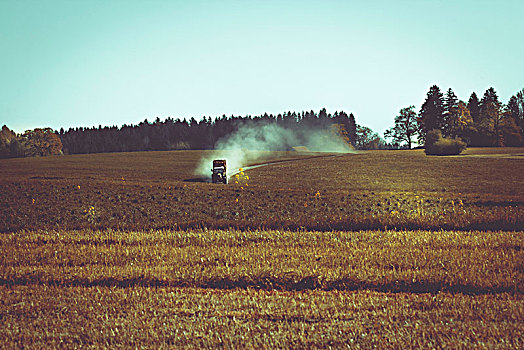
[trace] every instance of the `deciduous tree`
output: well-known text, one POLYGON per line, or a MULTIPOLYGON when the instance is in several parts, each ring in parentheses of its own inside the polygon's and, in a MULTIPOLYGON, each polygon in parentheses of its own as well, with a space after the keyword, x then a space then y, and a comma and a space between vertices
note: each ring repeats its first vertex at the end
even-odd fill
POLYGON ((447 135, 450 137, 455 138, 459 137, 466 142, 469 143, 471 139, 474 135, 476 131, 470 112, 466 105, 463 101, 459 101, 457 105, 456 113, 453 113, 448 121, 448 126, 447 135))
POLYGON ((361 125, 357 125, 356 134, 357 134, 356 147, 359 149, 380 149, 384 147, 384 142, 380 138, 378 134, 374 132, 369 128, 361 125))
POLYGON ((521 129, 516 123, 514 118, 506 114, 501 118, 499 129, 500 137, 499 137, 502 141, 504 146, 521 146, 523 141, 522 132, 521 134, 521 129))
POLYGON ((27 131, 22 135, 21 142, 24 148, 25 156, 44 156, 57 154, 61 154, 62 150, 62 144, 60 139, 58 135, 50 128, 39 128, 27 131))
POLYGON ((389 129, 383 134, 386 139, 391 139, 395 143, 401 144, 405 142, 408 149, 411 149, 413 139, 418 132, 417 115, 414 110, 416 106, 410 106, 400 110, 399 114, 395 118, 395 124, 393 128, 389 129))

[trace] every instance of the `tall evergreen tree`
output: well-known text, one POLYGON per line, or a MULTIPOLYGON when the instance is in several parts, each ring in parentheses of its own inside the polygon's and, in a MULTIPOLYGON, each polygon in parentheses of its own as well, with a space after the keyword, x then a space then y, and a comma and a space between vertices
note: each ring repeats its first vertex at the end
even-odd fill
POLYGON ((491 87, 486 90, 480 103, 480 107, 481 113, 482 115, 482 111, 483 107, 484 107, 490 103, 499 103, 499 99, 497 94, 494 88, 492 87, 491 87))
POLYGON ((470 114, 472 118, 475 123, 478 123, 480 119, 480 110, 479 101, 477 96, 475 92, 472 92, 468 101, 467 107, 468 107, 470 114))
POLYGON ((351 114, 350 112, 349 117, 348 124, 346 129, 348 133, 348 136, 352 145, 355 146, 357 137, 357 126, 355 118, 352 112, 351 114))
POLYGON ((509 100, 505 108, 502 123, 502 128, 501 128, 504 140, 504 144, 507 146, 518 146, 522 145, 524 138, 524 89, 516 95, 513 95, 509 100))
POLYGON ((445 94, 444 101, 444 112, 442 126, 441 125, 442 135, 445 137, 450 136, 450 125, 454 123, 458 117, 457 113, 458 111, 458 99, 456 95, 450 87, 445 94))
POLYGON ((479 122, 477 122, 477 128, 480 138, 480 145, 485 146, 501 146, 503 143, 502 137, 500 133, 500 122, 502 115, 502 105, 494 88, 492 87, 486 90, 480 104, 480 111, 479 122))
POLYGON ((424 142, 426 133, 431 130, 436 129, 441 130, 443 125, 444 112, 444 108, 443 95, 437 85, 432 85, 427 94, 426 100, 423 104, 419 113, 419 141, 424 142))
POLYGON ((515 96, 516 103, 515 107, 516 109, 516 116, 515 114, 517 124, 522 130, 523 133, 524 131, 524 87, 522 90, 518 92, 515 96))
POLYGON ((516 96, 514 95, 513 95, 508 102, 507 106, 506 107, 508 114, 517 121, 520 119, 520 113, 518 101, 516 96))

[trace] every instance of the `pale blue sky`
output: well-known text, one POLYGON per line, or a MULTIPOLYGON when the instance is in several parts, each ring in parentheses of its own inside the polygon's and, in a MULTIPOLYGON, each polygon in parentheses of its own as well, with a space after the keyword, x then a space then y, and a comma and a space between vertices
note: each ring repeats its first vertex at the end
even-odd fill
POLYGON ((481 97, 487 87, 493 86, 503 102, 524 87, 524 0, 433 1, 306 1, 108 1, 0 0, 0 125, 6 124, 17 132, 36 127, 63 127, 134 124, 159 117, 193 117, 229 115, 254 115, 326 108, 331 113, 342 110, 354 113, 358 123, 367 126, 380 133, 392 126, 393 119, 400 109, 413 104, 419 109, 430 86, 436 84, 444 91, 451 87, 460 99, 467 100, 473 90, 481 97))

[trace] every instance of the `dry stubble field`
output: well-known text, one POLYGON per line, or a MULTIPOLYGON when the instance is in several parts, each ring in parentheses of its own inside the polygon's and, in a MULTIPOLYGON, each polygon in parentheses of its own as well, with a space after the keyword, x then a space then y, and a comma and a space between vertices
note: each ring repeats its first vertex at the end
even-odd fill
POLYGON ((204 151, 101 154, 0 161, 0 296, 0 342, 8 347, 113 347, 118 345, 153 347, 345 347, 449 347, 522 348, 524 327, 523 277, 524 197, 522 149, 471 149, 462 157, 426 157, 422 151, 381 151, 316 158, 288 153, 266 154, 268 160, 304 158, 252 169, 224 186, 204 182, 192 172, 204 151))

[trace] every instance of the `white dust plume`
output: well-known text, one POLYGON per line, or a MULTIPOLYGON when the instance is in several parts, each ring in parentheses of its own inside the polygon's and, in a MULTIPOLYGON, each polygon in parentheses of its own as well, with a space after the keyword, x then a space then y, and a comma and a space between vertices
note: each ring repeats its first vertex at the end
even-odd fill
POLYGON ((301 146, 311 152, 348 153, 353 152, 353 148, 339 135, 332 131, 333 129, 307 130, 303 128, 296 130, 280 126, 275 123, 260 125, 248 125, 244 124, 239 126, 237 130, 227 137, 219 140, 216 144, 215 151, 208 156, 203 158, 196 169, 195 174, 206 178, 211 176, 212 161, 215 159, 225 159, 227 164, 228 174, 230 176, 237 172, 239 168, 244 167, 249 163, 253 163, 264 156, 264 151, 287 151, 291 150, 295 147, 301 146))

